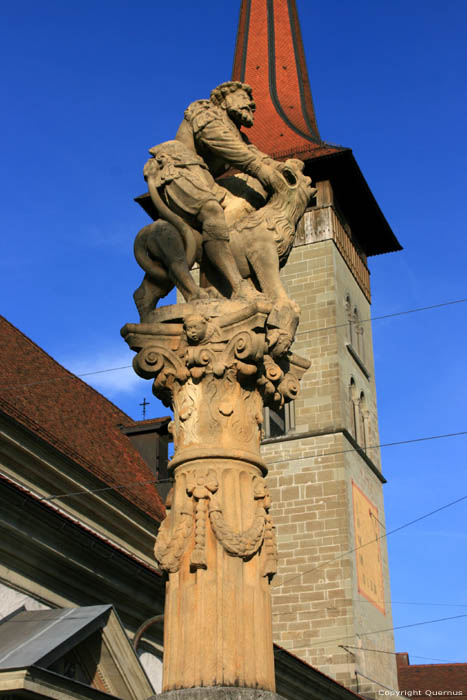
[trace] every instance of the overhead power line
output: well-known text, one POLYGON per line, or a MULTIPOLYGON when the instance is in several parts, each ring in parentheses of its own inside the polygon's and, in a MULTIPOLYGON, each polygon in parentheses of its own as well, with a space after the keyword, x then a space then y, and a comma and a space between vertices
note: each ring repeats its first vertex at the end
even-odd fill
MULTIPOLYGON (((172 482, 175 480, 171 477, 159 480, 154 479, 142 481, 129 481, 124 484, 95 488, 97 489, 83 489, 83 490, 51 495, 46 497, 39 497, 43 501, 51 501, 56 499, 84 495, 90 495, 111 490, 118 490, 125 489, 132 486, 172 482)), ((382 444, 373 447, 382 447, 396 445, 400 445, 456 436, 467 435, 467 431, 461 432, 427 437, 382 444)), ((339 454, 345 452, 358 451, 356 447, 338 452, 326 453, 317 457, 339 454)), ((313 459, 316 455, 297 458, 297 460, 308 459, 313 459)), ((267 462, 267 466, 290 460, 267 462)))
MULTIPOLYGON (((376 630, 369 632, 364 632, 359 634, 360 637, 403 629, 417 627, 435 623, 444 622, 467 617, 467 614, 449 617, 434 619, 387 628, 376 630)), ((302 646, 294 647, 296 649, 306 648, 312 646, 321 645, 350 638, 354 638, 354 635, 347 635, 349 636, 332 639, 325 639, 302 646)), ((61 620, 52 615, 50 619, 54 619, 58 623, 73 619, 79 619, 71 614, 67 616, 66 620, 61 620)), ((42 620, 47 619, 47 615, 38 615, 36 619, 42 620)), ((340 647, 345 647, 345 645, 336 645, 340 647)), ((9 622, 15 621, 13 617, 9 622)), ((33 620, 33 615, 29 619, 33 620)), ((53 613, 52 609, 50 612, 53 613)))
MULTIPOLYGON (((358 651, 371 651, 371 652, 387 654, 397 656, 399 652, 395 652, 370 648, 352 646, 350 645, 337 645, 341 648, 346 649, 344 650, 354 649, 358 651)), ((450 660, 446 660, 437 658, 422 656, 414 654, 411 651, 410 656, 412 658, 416 658, 434 661, 437 661, 443 663, 457 663, 450 660)))
POLYGON ((460 299, 424 307, 420 307, 382 315, 371 317, 367 319, 360 319, 357 321, 348 320, 345 322, 331 326, 327 326, 316 329, 312 329, 305 331, 299 331, 296 336, 304 334, 316 333, 342 327, 348 327, 349 323, 355 326, 365 323, 369 323, 376 320, 381 320, 424 311, 436 309, 449 306, 467 302, 467 299, 460 299))
MULTIPOLYGON (((368 636, 388 632, 392 632, 398 630, 422 626, 430 624, 449 621, 463 618, 467 618, 467 612, 466 614, 429 620, 392 627, 376 630, 369 632, 363 632, 359 633, 359 637, 368 636)), ((327 645, 332 642, 344 641, 345 639, 354 638, 354 635, 346 635, 348 636, 331 639, 325 639, 315 642, 311 642, 303 646, 295 647, 293 649, 305 648, 318 645, 327 645)))
MULTIPOLYGON (((460 431, 455 433, 443 434, 423 437, 406 440, 383 443, 366 447, 366 451, 379 448, 409 444, 446 438, 467 435, 467 431, 460 431)), ((306 455, 302 457, 294 457, 293 460, 296 461, 307 459, 311 459, 319 457, 325 457, 352 452, 366 452, 361 448, 348 448, 344 450, 329 452, 324 452, 320 455, 306 455)), ((291 458, 280 460, 268 461, 266 466, 269 466, 291 461, 291 458)), ((318 435, 315 437, 322 437, 318 435)))
MULTIPOLYGON (((314 601, 313 605, 315 606, 313 612, 320 614, 328 608, 333 608, 338 607, 341 605, 347 605, 351 602, 354 602, 363 604, 374 605, 374 602, 369 600, 348 598, 342 598, 338 599, 314 601)), ((467 603, 434 603, 418 601, 416 602, 405 602, 390 600, 391 606, 396 605, 403 605, 429 607, 435 606, 448 607, 456 607, 467 608, 467 603)), ((296 615, 298 611, 292 610, 289 612, 277 611, 272 613, 273 616, 279 616, 296 615)))
POLYGON ((124 484, 113 486, 102 487, 95 489, 84 490, 59 494, 47 497, 40 497, 39 501, 51 501, 59 498, 70 497, 89 494, 89 495, 110 490, 118 490, 127 488, 131 486, 138 485, 157 484, 161 483, 174 482, 173 478, 167 478, 158 480, 153 479, 142 481, 132 481, 124 484))
POLYGON ((12 390, 24 387, 38 385, 48 383, 64 381, 74 378, 81 378, 93 375, 101 374, 126 369, 130 369, 133 365, 125 365, 127 366, 122 366, 92 371, 81 374, 75 374, 68 370, 71 376, 57 377, 49 378, 32 382, 9 385, 4 386, 0 385, 0 390, 12 390))
POLYGON ((365 675, 359 671, 355 669, 355 675, 357 679, 357 693, 358 691, 358 676, 360 676, 373 683, 385 689, 391 693, 392 694, 397 695, 399 691, 396 691, 396 690, 385 685, 365 675))
POLYGON ((302 577, 332 563, 369 545, 381 540, 431 516, 463 501, 467 499, 467 494, 459 498, 422 515, 379 536, 363 544, 342 553, 331 559, 321 563, 312 568, 299 573, 287 579, 282 583, 278 583, 272 584, 272 587, 282 587, 297 579, 302 577))
MULTIPOLYGON (((423 307, 414 308, 392 313, 375 316, 365 319, 359 320, 358 322, 348 321, 340 324, 298 332, 296 336, 306 334, 322 332, 342 327, 347 327, 350 323, 357 325, 383 319, 393 318, 409 314, 430 310, 446 307, 467 302, 467 298, 445 302, 423 307)), ((71 377, 55 377, 33 382, 12 384, 13 385, 0 385, 0 389, 5 390, 11 390, 18 389, 23 387, 37 385, 50 382, 65 381, 71 377)), ((131 369, 132 365, 128 365, 101 369, 79 374, 70 373, 75 377, 82 378, 95 375, 127 369, 131 369)))

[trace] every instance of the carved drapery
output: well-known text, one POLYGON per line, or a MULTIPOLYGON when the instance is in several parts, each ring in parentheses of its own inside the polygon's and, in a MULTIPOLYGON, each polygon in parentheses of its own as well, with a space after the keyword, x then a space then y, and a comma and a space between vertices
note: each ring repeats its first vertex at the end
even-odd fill
POLYGON ((270 500, 264 477, 267 471, 259 452, 263 404, 279 406, 297 396, 301 377, 309 363, 288 350, 289 342, 281 346, 279 329, 274 336, 269 325, 271 306, 264 302, 212 301, 204 304, 194 303, 161 308, 159 324, 128 324, 121 332, 135 352, 134 367, 139 376, 153 379, 153 392, 174 410, 171 428, 176 451, 169 467, 175 481, 167 500, 167 516, 160 528, 155 547, 155 557, 168 576, 166 597, 163 689, 168 690, 183 687, 233 685, 274 690, 274 672, 269 582, 278 567, 274 525, 270 515, 270 500), (199 654, 201 639, 209 641, 199 654))

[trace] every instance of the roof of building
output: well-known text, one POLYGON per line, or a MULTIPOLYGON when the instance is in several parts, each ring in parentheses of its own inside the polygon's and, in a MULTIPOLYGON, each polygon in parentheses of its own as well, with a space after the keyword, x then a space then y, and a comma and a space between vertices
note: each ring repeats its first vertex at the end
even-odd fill
POLYGON ((332 152, 340 149, 322 142, 319 133, 311 93, 295 2, 283 2, 267 3, 263 0, 242 0, 232 78, 247 83, 253 87, 257 110, 254 126, 248 130, 248 135, 258 148, 273 155, 308 149, 319 153, 332 152))
POLYGON ((297 700, 303 698, 307 700, 317 700, 323 698, 327 700, 354 700, 363 697, 354 691, 347 688, 338 681, 328 676, 318 669, 288 650, 274 642, 274 652, 277 692, 285 697, 292 697, 297 700))
POLYGON ((418 664, 410 664, 409 658, 409 654, 405 652, 396 654, 399 687, 400 691, 420 691, 420 696, 425 696, 425 691, 439 691, 443 691, 443 695, 450 695, 467 696, 467 663, 418 664))
POLYGON ((257 108, 254 126, 247 130, 248 138, 261 150, 277 159, 297 157, 306 162, 306 172, 316 181, 330 179, 339 204, 366 255, 373 255, 400 250, 400 245, 376 201, 349 148, 323 141, 319 134, 309 81, 295 0, 242 0, 232 78, 251 85, 257 108))
POLYGON ((122 700, 144 700, 152 695, 153 689, 113 606, 108 604, 95 606, 36 610, 16 610, 0 623, 0 694, 17 691, 26 697, 81 698, 85 699, 118 698, 122 700))
MULTIPOLYGON (((66 369, 4 318, 0 316, 0 410, 38 437, 110 486, 118 486, 122 496, 148 514, 160 521, 164 515, 164 506, 154 484, 154 476, 145 462, 130 440, 121 430, 121 426, 129 427, 138 424, 106 398, 66 369)), ((155 425, 165 426, 169 418, 152 419, 155 425)))
POLYGON ((0 622, 0 669, 7 669, 21 668, 33 665, 48 666, 74 646, 105 624, 113 605, 87 606, 86 607, 45 610, 21 611, 5 620, 0 622))

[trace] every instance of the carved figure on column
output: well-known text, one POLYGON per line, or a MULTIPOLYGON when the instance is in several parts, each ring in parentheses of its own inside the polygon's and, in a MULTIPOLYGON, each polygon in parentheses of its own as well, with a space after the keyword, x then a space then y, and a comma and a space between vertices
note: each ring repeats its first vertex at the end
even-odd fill
POLYGON ((221 84, 212 91, 210 100, 199 100, 189 105, 175 139, 150 149, 152 157, 145 166, 144 173, 158 218, 139 232, 135 242, 135 257, 147 274, 134 296, 142 321, 148 320, 157 303, 176 285, 187 302, 219 295, 254 298, 259 290, 269 299, 291 304, 279 278, 279 269, 285 264, 292 246, 297 225, 314 191, 309 178, 303 175, 303 163, 296 159, 281 163, 273 160, 249 143, 239 127, 252 125, 255 106, 249 85, 234 81, 221 84), (202 289, 193 280, 189 270, 195 262, 199 263, 210 278, 209 289, 202 289), (232 166, 241 170, 248 177, 214 180, 232 166), (252 192, 260 206, 258 212, 250 202, 252 192), (243 196, 233 195, 230 189, 240 192, 243 196))
POLYGON ((218 686, 237 686, 274 691, 274 669, 269 584, 277 569, 275 531, 270 512, 271 501, 264 478, 268 471, 260 453, 263 406, 279 407, 298 396, 300 379, 310 363, 290 350, 300 318, 298 305, 288 297, 278 274, 291 252, 296 229, 313 192, 310 178, 304 175, 302 161, 275 162, 246 141, 239 127, 251 125, 255 106, 249 86, 231 81, 214 89, 209 100, 200 100, 189 106, 175 139, 155 147, 144 171, 158 220, 141 230, 135 241, 135 256, 147 273, 135 296, 142 321, 125 325, 121 333, 135 353, 134 369, 141 377, 153 380, 153 393, 173 410, 172 432, 175 452, 168 469, 175 481, 166 502, 167 516, 159 528, 154 555, 168 577, 166 596, 163 689, 218 686), (157 308, 156 304, 176 284, 186 302, 157 308), (198 260, 206 287, 198 287, 191 276, 190 267, 198 260), (244 174, 216 182, 215 177, 233 165, 244 174))

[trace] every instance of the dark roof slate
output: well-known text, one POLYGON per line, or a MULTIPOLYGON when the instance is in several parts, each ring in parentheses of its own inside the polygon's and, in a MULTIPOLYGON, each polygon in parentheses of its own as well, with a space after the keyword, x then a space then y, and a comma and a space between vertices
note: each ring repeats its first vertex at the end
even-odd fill
POLYGON ((0 669, 19 669, 34 665, 47 667, 98 629, 105 625, 112 606, 107 605, 76 608, 45 610, 22 611, 0 624, 0 669))

